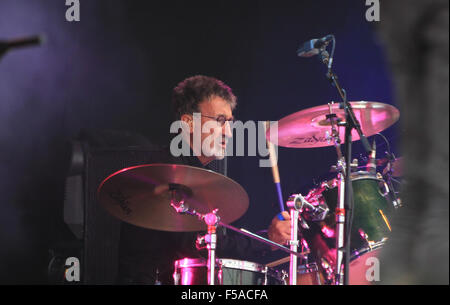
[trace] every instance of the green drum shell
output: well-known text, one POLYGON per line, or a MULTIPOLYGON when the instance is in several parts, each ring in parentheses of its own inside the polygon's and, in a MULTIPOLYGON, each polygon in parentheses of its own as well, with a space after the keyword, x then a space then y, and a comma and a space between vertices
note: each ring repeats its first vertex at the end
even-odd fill
MULTIPOLYGON (((352 173, 352 181, 354 204, 351 234, 351 247, 352 251, 356 251, 371 244, 382 241, 388 237, 391 230, 389 221, 394 209, 393 204, 384 196, 385 181, 371 174, 364 172, 352 173)), ((336 225, 336 220, 335 210, 337 206, 338 190, 336 183, 326 183, 332 187, 326 187, 322 194, 330 210, 329 214, 324 221, 327 226, 334 229, 336 225)))

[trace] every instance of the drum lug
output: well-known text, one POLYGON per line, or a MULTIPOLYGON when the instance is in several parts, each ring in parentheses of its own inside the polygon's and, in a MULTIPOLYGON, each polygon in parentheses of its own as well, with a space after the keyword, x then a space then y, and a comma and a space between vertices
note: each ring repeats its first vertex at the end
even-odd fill
POLYGON ((195 246, 196 244, 196 249, 199 250, 206 249, 207 247, 207 235, 201 236, 202 235, 198 235, 196 241, 195 246))
POLYGON ((174 285, 179 285, 180 278, 180 274, 177 273, 177 269, 175 267, 175 270, 173 274, 174 285))
POLYGON ((290 246, 294 246, 298 247, 299 245, 299 241, 297 240, 290 240, 286 243, 290 246))
POLYGON ((287 280, 289 276, 288 272, 287 272, 284 270, 282 270, 281 280, 283 283, 283 285, 288 285, 287 280))
POLYGON ((219 285, 223 285, 223 273, 222 264, 219 264, 219 269, 217 274, 217 278, 219 285))
POLYGON ((321 258, 321 266, 324 271, 325 283, 325 284, 330 285, 330 284, 334 283, 334 269, 327 259, 323 258, 321 258))

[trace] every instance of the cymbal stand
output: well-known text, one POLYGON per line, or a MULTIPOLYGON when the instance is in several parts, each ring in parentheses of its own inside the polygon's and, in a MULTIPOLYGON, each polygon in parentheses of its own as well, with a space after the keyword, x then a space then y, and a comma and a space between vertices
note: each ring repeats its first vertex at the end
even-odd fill
MULTIPOLYGON (((295 253, 300 243, 298 239, 298 221, 301 213, 306 213, 312 216, 313 215, 318 219, 323 220, 328 212, 328 208, 324 208, 320 206, 315 206, 310 203, 300 194, 292 194, 289 198, 285 204, 290 208, 291 226, 291 231, 290 250, 295 253)), ((290 259, 290 273, 289 275, 290 285, 297 285, 297 262, 298 258, 295 254, 291 254, 290 259)), ((304 247, 308 249, 308 246, 302 243, 302 251, 304 247)))
POLYGON ((393 181, 397 183, 400 183, 394 179, 393 176, 393 167, 396 161, 396 157, 395 156, 391 151, 390 144, 388 140, 383 134, 379 133, 375 134, 381 137, 384 141, 388 150, 385 153, 387 160, 387 164, 384 170, 383 171, 383 179, 385 180, 390 192, 391 196, 390 200, 391 200, 394 207, 396 209, 402 206, 401 200, 398 195, 398 193, 395 188, 393 184, 393 181))
POLYGON ((344 204, 345 200, 344 194, 345 194, 345 173, 346 168, 345 163, 345 159, 342 154, 341 147, 341 142, 339 133, 339 129, 335 126, 339 124, 339 120, 332 110, 333 103, 328 103, 330 115, 329 113, 326 117, 330 122, 331 128, 331 135, 327 135, 327 139, 329 142, 333 142, 338 156, 336 168, 338 184, 338 196, 337 200, 338 204, 335 211, 336 219, 336 266, 334 267, 335 271, 335 284, 339 285, 340 283, 344 283, 344 274, 342 269, 344 257, 345 233, 345 208, 344 204))
POLYGON ((171 190, 171 201, 170 205, 174 208, 177 213, 182 214, 187 214, 198 217, 200 220, 204 221, 207 226, 207 235, 201 236, 197 239, 197 246, 202 243, 205 243, 208 251, 207 269, 208 279, 208 285, 215 285, 215 253, 217 245, 217 236, 216 231, 217 227, 220 223, 220 218, 221 217, 217 216, 218 209, 214 209, 211 213, 203 214, 199 213, 196 211, 187 207, 184 203, 184 199, 177 199, 177 194, 179 197, 179 192, 176 190, 171 190))
POLYGON ((207 268, 208 276, 208 285, 215 285, 215 260, 216 262, 215 254, 217 242, 217 236, 216 231, 217 227, 220 222, 220 218, 216 214, 219 209, 215 209, 212 213, 207 213, 209 214, 204 215, 203 219, 207 225, 208 228, 207 233, 205 240, 207 244, 208 254, 207 268))
MULTIPOLYGON (((299 210, 296 209, 295 206, 290 206, 291 227, 290 238, 291 238, 289 242, 290 246, 290 250, 293 252, 297 252, 297 249, 299 245, 298 234, 298 226, 299 210)), ((289 284, 290 285, 297 285, 297 263, 298 257, 292 253, 290 255, 289 284)))
MULTIPOLYGON (((344 205, 338 208, 336 214, 339 222, 344 222, 344 229, 340 233, 340 238, 344 238, 343 246, 336 249, 344 256, 343 262, 339 262, 336 268, 338 273, 336 279, 336 284, 341 285, 347 285, 349 280, 350 246, 350 234, 352 222, 353 200, 352 182, 350 178, 351 168, 352 131, 354 128, 359 136, 366 151, 370 153, 372 149, 361 129, 361 127, 356 117, 351 104, 347 101, 347 94, 338 81, 337 75, 333 72, 331 68, 333 60, 335 45, 335 38, 332 34, 333 47, 331 57, 325 49, 326 45, 319 50, 319 56, 321 60, 327 67, 327 71, 326 76, 331 83, 337 90, 342 100, 341 106, 345 112, 345 123, 340 123, 339 126, 345 126, 345 134, 344 138, 345 146, 345 175, 344 177, 345 183, 340 183, 343 187, 339 193, 339 198, 343 198, 344 205), (342 270, 342 263, 345 270, 342 270)), ((337 226, 342 228, 342 224, 338 223, 337 226)))
MULTIPOLYGON (((305 255, 309 254, 309 250, 302 252, 297 252, 296 247, 294 252, 293 248, 289 249, 281 245, 244 229, 239 229, 220 221, 220 217, 217 215, 218 209, 213 210, 212 213, 202 214, 190 208, 185 205, 184 199, 177 199, 178 192, 176 190, 172 190, 171 195, 171 201, 170 205, 174 208, 177 213, 182 214, 186 214, 197 217, 200 220, 204 221, 208 229, 208 233, 204 236, 200 236, 197 240, 197 248, 201 244, 206 244, 208 251, 208 285, 214 285, 215 277, 215 252, 217 245, 217 237, 216 230, 219 225, 232 230, 250 238, 254 239, 267 245, 291 254, 291 257, 305 257, 305 255)), ((298 220, 298 215, 294 218, 298 220)), ((295 235, 292 239, 296 239, 295 235)), ((297 276, 291 276, 295 278, 297 276)))

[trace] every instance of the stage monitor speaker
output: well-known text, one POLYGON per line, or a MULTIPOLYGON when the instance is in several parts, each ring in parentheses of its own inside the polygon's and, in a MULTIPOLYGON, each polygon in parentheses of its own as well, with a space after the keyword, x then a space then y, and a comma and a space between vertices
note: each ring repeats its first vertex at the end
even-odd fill
POLYGON ((80 263, 81 283, 88 284, 115 284, 117 276, 118 256, 118 249, 120 234, 120 221, 109 214, 98 202, 96 193, 99 185, 107 177, 115 172, 127 167, 151 163, 162 150, 160 147, 151 144, 148 140, 141 136, 119 131, 100 131, 83 131, 75 142, 73 141, 71 168, 66 179, 66 193, 64 205, 64 219, 69 228, 82 245, 80 263))
MULTIPOLYGON (((72 156, 70 169, 66 179, 66 190, 64 206, 64 220, 67 225, 81 245, 80 272, 81 283, 88 284, 116 284, 118 268, 118 253, 120 234, 120 221, 108 213, 98 202, 96 192, 101 182, 110 175, 124 168, 144 164, 159 162, 168 151, 164 148, 153 144, 142 136, 125 132, 93 130, 83 131, 72 145, 72 156)), ((208 167, 211 169, 226 175, 226 157, 224 160, 211 162, 208 167)))

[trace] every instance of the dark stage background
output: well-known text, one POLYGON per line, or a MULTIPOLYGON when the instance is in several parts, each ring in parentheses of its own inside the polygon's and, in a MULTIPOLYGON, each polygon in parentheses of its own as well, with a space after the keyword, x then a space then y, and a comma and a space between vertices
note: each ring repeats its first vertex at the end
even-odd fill
MULTIPOLYGON (((391 83, 381 44, 372 24, 365 20, 365 1, 129 1, 118 0, 90 1, 81 0, 80 22, 66 22, 65 17, 66 7, 64 1, 1 0, 0 5, 0 40, 43 33, 47 39, 43 46, 9 52, 0 60, 0 187, 2 194, 0 206, 0 283, 47 283, 48 248, 72 235, 63 221, 64 177, 67 171, 66 151, 68 141, 76 136, 82 128, 125 130, 142 134, 159 144, 167 144, 171 120, 170 107, 171 90, 181 79, 198 74, 213 76, 225 81, 239 98, 235 116, 240 120, 277 120, 291 113, 339 99, 325 77, 325 68, 316 57, 306 59, 295 56, 298 46, 307 40, 333 33, 337 39, 334 68, 351 101, 360 100, 377 101, 395 105, 391 91, 391 83)), ((277 199, 270 169, 258 167, 259 157, 236 157, 229 160, 229 175, 246 189, 250 198, 250 209, 236 224, 251 230, 266 229, 277 210, 277 199)), ((326 176, 335 159, 335 150, 330 147, 300 150, 279 148, 279 167, 285 200, 290 193, 305 192, 326 176)), ((395 154, 400 155, 396 143, 400 132, 397 124, 382 133, 391 140, 395 154)), ((362 149, 359 141, 354 146, 354 156, 358 157, 362 149)), ((384 148, 379 140, 379 156, 383 156, 384 148)))

